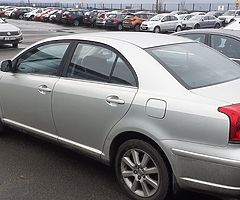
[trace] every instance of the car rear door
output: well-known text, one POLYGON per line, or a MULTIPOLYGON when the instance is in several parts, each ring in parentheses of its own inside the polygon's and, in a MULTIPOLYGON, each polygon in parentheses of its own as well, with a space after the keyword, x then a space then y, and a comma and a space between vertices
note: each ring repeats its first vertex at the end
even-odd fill
POLYGON ((59 138, 60 142, 64 142, 85 150, 90 152, 99 156, 101 153, 105 138, 111 129, 127 112, 134 98, 137 91, 137 81, 136 76, 132 68, 126 60, 117 52, 111 48, 93 43, 82 43, 78 43, 72 57, 69 60, 68 68, 65 69, 64 75, 56 84, 53 94, 53 104, 52 102, 54 120, 60 137, 59 138))
POLYGON ((56 139, 56 131, 52 116, 52 106, 51 102, 52 98, 52 92, 56 83, 59 79, 59 74, 64 62, 64 57, 71 42, 67 41, 65 42, 55 42, 45 43, 32 48, 21 55, 13 61, 17 69, 15 73, 9 72, 4 72, 0 85, 0 92, 1 104, 3 111, 3 121, 6 123, 46 136, 52 137, 56 139))

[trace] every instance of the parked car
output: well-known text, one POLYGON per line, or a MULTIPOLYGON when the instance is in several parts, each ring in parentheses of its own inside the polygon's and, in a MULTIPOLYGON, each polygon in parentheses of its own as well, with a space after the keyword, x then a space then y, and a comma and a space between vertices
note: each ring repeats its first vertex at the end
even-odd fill
POLYGON ((0 8, 0 17, 4 17, 5 15, 4 9, 2 8, 0 8))
POLYGON ((58 10, 54 10, 56 9, 52 10, 49 12, 43 15, 42 14, 41 21, 45 22, 49 22, 50 16, 56 14, 54 13, 58 12, 58 10))
POLYGON ((222 25, 222 21, 217 18, 213 16, 203 15, 197 15, 191 18, 187 21, 183 22, 182 26, 183 26, 184 29, 192 29, 209 28, 220 28, 222 25))
POLYGON ((181 31, 182 29, 182 24, 178 17, 170 14, 158 14, 150 19, 149 21, 144 21, 141 25, 140 30, 143 31, 148 31, 156 33, 165 32, 181 31))
POLYGON ((205 15, 211 16, 215 16, 217 19, 220 15, 221 17, 224 13, 224 11, 210 11, 205 15))
POLYGON ((240 16, 240 10, 229 10, 225 12, 222 16, 218 17, 221 21, 222 19, 222 22, 224 26, 234 21, 234 18, 240 16))
POLYGON ((102 14, 103 13, 100 13, 96 10, 91 11, 85 12, 83 20, 84 25, 95 27, 96 25, 96 21, 98 16, 102 14))
POLYGON ((22 34, 20 29, 15 26, 8 23, 4 20, 0 18, 0 44, 12 44, 13 47, 16 48, 18 47, 19 42, 21 42, 23 38, 22 34))
POLYGON ((183 188, 239 197, 240 193, 240 147, 239 122, 240 118, 239 97, 238 93, 240 86, 240 69, 239 65, 212 49, 200 43, 180 37, 159 34, 135 33, 87 33, 89 34, 64 36, 44 40, 26 49, 11 60, 3 61, 1 65, 0 94, 0 106, 4 112, 0 113, 1 132, 7 126, 26 131, 81 151, 90 156, 112 166, 115 171, 117 179, 122 189, 129 195, 130 199, 163 200, 171 193, 173 184, 183 188))
POLYGON ((39 14, 39 13, 43 12, 43 9, 41 8, 37 8, 35 9, 30 12, 24 14, 24 19, 27 20, 33 21, 35 17, 35 15, 39 14))
POLYGON ((111 12, 105 12, 107 13, 102 13, 97 17, 96 22, 96 27, 103 28, 105 28, 106 21, 109 15, 113 13, 111 12))
POLYGON ((135 13, 131 15, 129 16, 131 17, 125 17, 125 19, 123 21, 123 27, 125 30, 129 30, 140 31, 140 27, 143 21, 149 20, 151 18, 155 15, 157 14, 146 12, 138 12, 136 13, 135 13))
POLYGON ((232 30, 236 30, 240 31, 240 18, 234 18, 234 20, 229 24, 225 27, 223 28, 225 29, 232 30))
POLYGON ((67 10, 65 9, 61 9, 57 11, 57 12, 50 16, 49 21, 53 23, 58 23, 58 24, 62 23, 62 21, 63 13, 67 10))
POLYGON ((84 12, 83 10, 68 10, 70 11, 65 11, 63 14, 62 19, 62 23, 67 25, 71 25, 78 26, 82 24, 83 24, 84 12))
POLYGON ((177 33, 172 34, 184 37, 198 41, 203 43, 215 49, 228 57, 236 62, 240 64, 240 33, 239 31, 220 29, 219 30, 213 29, 205 29, 201 30, 196 30, 184 31, 177 33))
POLYGON ((8 18, 11 18, 11 15, 15 7, 10 7, 4 10, 4 16, 8 18))
POLYGON ((174 11, 170 12, 170 14, 175 15, 177 15, 188 14, 188 12, 183 10, 179 10, 181 11, 174 11))
POLYGON ((15 8, 14 9, 9 17, 13 18, 14 19, 22 19, 24 18, 24 14, 32 11, 34 9, 30 7, 17 7, 15 8))
POLYGON ((36 14, 34 18, 35 21, 41 21, 43 16, 44 15, 50 12, 51 12, 52 9, 46 9, 41 12, 36 14))
POLYGON ((105 28, 110 29, 114 29, 120 31, 124 30, 123 29, 123 22, 124 18, 128 15, 125 13, 111 13, 106 20, 105 24, 105 28))

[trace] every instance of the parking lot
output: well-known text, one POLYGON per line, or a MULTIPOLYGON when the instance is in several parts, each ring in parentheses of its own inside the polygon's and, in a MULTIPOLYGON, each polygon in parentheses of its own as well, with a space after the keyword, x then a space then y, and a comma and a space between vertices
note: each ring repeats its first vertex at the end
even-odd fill
MULTIPOLYGON (((0 167, 1 171, 0 176, 0 200, 29 200, 36 199, 69 200, 84 199, 88 200, 92 199, 103 200, 113 199, 118 200, 124 200, 128 199, 120 189, 115 180, 112 170, 108 167, 101 164, 80 154, 67 149, 62 148, 54 144, 34 138, 24 134, 20 134, 16 131, 8 130, 5 134, 0 137, 0 154, 1 162, 0 167)), ((75 33, 84 33, 96 31, 104 31, 104 30, 81 27, 70 27, 51 24, 47 24, 40 22, 33 22, 14 20, 9 19, 8 22, 17 26, 23 31, 24 39, 17 50, 7 45, 0 46, 0 60, 7 59, 12 57, 25 48, 33 43, 42 39, 50 37, 75 33)), ((214 197, 200 194, 187 192, 185 200, 219 200, 214 197)))

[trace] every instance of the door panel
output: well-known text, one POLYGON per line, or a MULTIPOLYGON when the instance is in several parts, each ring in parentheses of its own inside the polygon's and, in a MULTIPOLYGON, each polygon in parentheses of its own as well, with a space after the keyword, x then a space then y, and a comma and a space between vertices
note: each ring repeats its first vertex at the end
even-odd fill
POLYGON ((115 85, 102 84, 91 82, 75 80, 69 80, 62 77, 55 87, 53 97, 53 114, 59 136, 96 149, 101 150, 105 139, 111 129, 125 114, 129 108, 137 90, 136 88, 113 86, 115 85), (117 97, 125 103, 120 103, 108 102, 107 98, 113 96, 117 97))
POLYGON ((3 112, 3 117, 34 128, 40 129, 40 130, 54 134, 56 133, 52 117, 51 106, 51 92, 47 92, 43 94, 39 92, 39 86, 46 85, 49 89, 53 89, 55 84, 58 79, 57 77, 41 76, 34 75, 28 74, 19 74, 5 73, 1 80, 0 89, 1 97, 3 112))
POLYGON ((52 92, 56 83, 59 79, 58 74, 63 62, 63 58, 69 46, 69 43, 53 42, 45 43, 30 49, 14 60, 16 71, 15 73, 5 72, 1 80, 0 89, 0 95, 2 103, 3 114, 3 118, 19 123, 23 126, 27 126, 31 129, 39 129, 34 132, 42 131, 53 134, 56 134, 56 129, 53 121, 52 112, 52 92))
POLYGON ((88 43, 79 43, 70 61, 69 66, 65 72, 66 77, 62 77, 56 84, 53 94, 53 101, 52 106, 54 119, 58 133, 60 137, 69 140, 78 144, 95 149, 95 152, 101 152, 106 136, 114 125, 126 114, 137 91, 137 82, 134 75, 126 61, 119 53, 108 47, 100 45, 88 43))

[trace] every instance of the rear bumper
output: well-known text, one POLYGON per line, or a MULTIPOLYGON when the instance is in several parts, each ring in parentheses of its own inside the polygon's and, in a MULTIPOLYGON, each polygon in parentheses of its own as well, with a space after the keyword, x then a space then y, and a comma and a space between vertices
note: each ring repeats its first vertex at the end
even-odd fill
POLYGON ((188 188, 206 192, 230 196, 239 197, 240 195, 240 145, 230 145, 222 147, 217 146, 213 146, 201 144, 190 143, 178 141, 164 141, 165 145, 167 146, 168 156, 173 168, 174 173, 177 178, 178 184, 183 188, 188 188))
POLYGON ((105 26, 107 28, 116 29, 118 27, 118 23, 106 23, 105 26))

